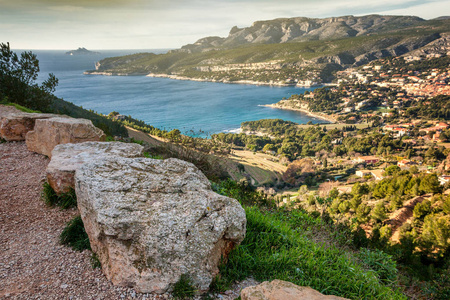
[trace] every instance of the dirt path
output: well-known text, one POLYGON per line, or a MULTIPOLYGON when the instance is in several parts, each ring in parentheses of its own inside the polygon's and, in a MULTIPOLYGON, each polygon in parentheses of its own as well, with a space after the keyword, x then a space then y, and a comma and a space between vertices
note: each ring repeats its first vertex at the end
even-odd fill
POLYGON ((148 134, 141 131, 139 131, 130 127, 126 126, 127 132, 128 130, 129 137, 133 138, 136 140, 140 140, 146 142, 150 145, 155 146, 157 146, 165 144, 164 140, 160 138, 160 139, 155 138, 157 137, 153 137, 148 134))
POLYGON ((391 214, 390 219, 386 223, 391 225, 393 233, 391 237, 391 241, 399 243, 400 233, 400 229, 402 225, 406 223, 410 223, 413 217, 413 213, 415 206, 419 203, 423 202, 424 199, 429 197, 432 195, 426 194, 428 195, 418 196, 405 202, 403 205, 403 207, 391 214))

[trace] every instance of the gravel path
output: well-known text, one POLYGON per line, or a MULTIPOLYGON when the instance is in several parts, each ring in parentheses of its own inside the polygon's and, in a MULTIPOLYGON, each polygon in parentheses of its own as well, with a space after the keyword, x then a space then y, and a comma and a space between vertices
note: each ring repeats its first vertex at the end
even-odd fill
POLYGON ((103 275, 99 269, 92 269, 90 262, 90 251, 77 252, 58 244, 59 234, 67 222, 77 214, 76 209, 64 210, 47 207, 40 198, 40 194, 45 177, 45 169, 50 160, 44 156, 27 151, 25 143, 0 143, 0 299, 168 299, 167 295, 159 296, 135 293, 132 289, 117 287, 113 286, 103 275))
MULTIPOLYGON (((132 289, 113 286, 105 277, 99 269, 92 269, 90 262, 91 251, 77 252, 58 243, 59 235, 67 222, 78 214, 76 209, 65 210, 47 207, 40 198, 43 183, 45 179, 45 170, 49 162, 47 157, 28 151, 24 142, 13 142, 11 143, 0 143, 0 299, 170 299, 170 295, 161 295, 139 294, 132 289)), ((220 299, 233 299, 239 296, 240 289, 246 286, 257 284, 252 280, 247 280, 236 285, 233 289, 213 298, 220 299)))

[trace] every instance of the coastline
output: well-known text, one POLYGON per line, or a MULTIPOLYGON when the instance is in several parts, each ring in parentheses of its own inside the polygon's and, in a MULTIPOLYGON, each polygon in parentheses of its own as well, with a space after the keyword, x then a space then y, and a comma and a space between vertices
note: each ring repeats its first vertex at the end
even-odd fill
POLYGON ((268 86, 291 87, 308 88, 315 87, 319 87, 328 84, 308 85, 301 85, 288 83, 278 82, 267 82, 248 80, 239 80, 235 81, 221 80, 216 80, 200 78, 194 78, 183 76, 178 75, 160 74, 156 74, 152 73, 148 74, 136 74, 120 73, 106 72, 94 71, 90 72, 86 71, 82 73, 85 75, 92 75, 115 76, 142 76, 158 78, 167 78, 177 80, 189 81, 206 82, 210 82, 232 84, 242 84, 262 86, 268 86))
POLYGON ((161 74, 157 74, 152 73, 145 75, 148 77, 163 78, 167 78, 171 79, 188 81, 207 82, 225 83, 230 84, 248 84, 253 85, 276 86, 281 86, 285 87, 292 86, 297 86, 294 84, 290 84, 279 82, 265 82, 249 80, 228 81, 226 80, 215 80, 200 78, 194 78, 183 76, 177 75, 161 74))
POLYGON ((279 109, 289 110, 294 111, 298 111, 304 113, 309 116, 327 121, 331 123, 338 123, 336 119, 333 116, 321 113, 317 113, 309 111, 309 110, 298 108, 292 108, 284 107, 280 106, 275 103, 276 104, 269 104, 261 105, 261 106, 279 109))

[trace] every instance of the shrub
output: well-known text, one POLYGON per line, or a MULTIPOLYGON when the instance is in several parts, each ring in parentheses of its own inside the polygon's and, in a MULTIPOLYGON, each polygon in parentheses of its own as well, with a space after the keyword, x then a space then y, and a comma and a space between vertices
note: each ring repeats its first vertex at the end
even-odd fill
POLYGON ((81 216, 77 216, 67 223, 67 224, 60 235, 60 243, 68 246, 77 251, 82 251, 86 249, 91 250, 89 239, 84 227, 84 225, 82 221, 81 216))
POLYGON ((51 206, 58 206, 62 208, 63 209, 67 209, 78 206, 77 205, 77 201, 75 192, 73 188, 70 188, 69 192, 58 195, 56 193, 47 181, 43 185, 43 192, 42 190, 41 196, 46 205, 51 206))
POLYGON ((194 286, 193 286, 189 277, 185 274, 183 274, 177 283, 175 283, 172 294, 173 295, 175 299, 185 299, 192 298, 195 294, 196 290, 194 286))

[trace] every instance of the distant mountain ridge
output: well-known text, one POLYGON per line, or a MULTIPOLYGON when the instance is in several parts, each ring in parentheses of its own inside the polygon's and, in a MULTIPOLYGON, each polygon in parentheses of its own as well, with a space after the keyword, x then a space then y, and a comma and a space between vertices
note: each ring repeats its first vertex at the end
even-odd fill
POLYGON ((325 18, 324 19, 300 17, 292 18, 283 18, 265 21, 255 21, 252 26, 244 28, 239 28, 235 25, 230 31, 228 37, 224 38, 215 36, 203 38, 194 43, 183 46, 181 50, 194 52, 221 47, 229 48, 247 44, 265 44, 295 42, 336 39, 360 36, 396 30, 423 23, 426 20, 413 16, 390 16, 369 15, 360 17, 348 16, 325 18))
POLYGON ((432 20, 426 20, 413 16, 391 16, 369 15, 360 17, 348 16, 317 19, 298 17, 254 22, 252 26, 244 28, 233 27, 227 37, 209 36, 165 54, 142 53, 120 57, 105 58, 96 64, 96 70, 86 71, 85 74, 126 75, 146 75, 217 82, 280 85, 312 85, 332 81, 335 71, 358 66, 383 57, 404 55, 410 53, 416 55, 427 55, 431 54, 446 55, 450 52, 450 19, 443 17, 432 20))

